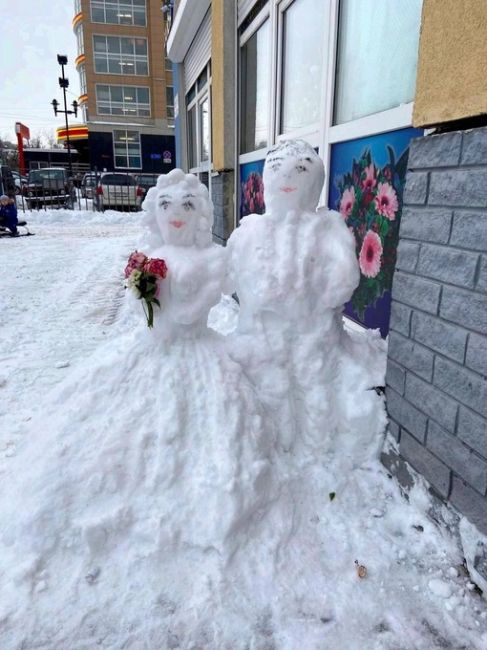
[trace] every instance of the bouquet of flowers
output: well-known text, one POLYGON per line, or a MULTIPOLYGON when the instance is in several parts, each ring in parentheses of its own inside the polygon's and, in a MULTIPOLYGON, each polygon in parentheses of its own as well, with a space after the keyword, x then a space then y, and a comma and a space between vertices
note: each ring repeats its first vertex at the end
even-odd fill
POLYGON ((167 267, 164 260, 155 258, 149 258, 143 253, 136 251, 130 255, 124 274, 127 281, 126 287, 131 289, 138 299, 143 300, 142 304, 149 328, 153 328, 153 304, 155 304, 160 308, 161 306, 158 298, 159 294, 159 280, 164 279, 167 274, 167 267))

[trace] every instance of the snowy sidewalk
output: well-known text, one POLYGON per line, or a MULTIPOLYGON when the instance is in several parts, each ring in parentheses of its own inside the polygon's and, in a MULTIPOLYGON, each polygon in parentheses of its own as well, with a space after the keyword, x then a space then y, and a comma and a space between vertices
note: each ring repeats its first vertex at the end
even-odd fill
POLYGON ((29 222, 30 229, 36 233, 35 237, 1 240, 0 246, 3 274, 0 293, 0 339, 2 343, 0 354, 0 473, 3 457, 15 454, 19 434, 46 392, 61 380, 76 361, 92 352, 105 338, 115 318, 124 294, 121 271, 129 254, 134 248, 141 229, 133 222, 107 224, 84 222, 82 214, 77 223, 64 224, 57 221, 46 225, 29 222))
MULTIPOLYGON (((431 503, 422 483, 413 489, 408 503, 400 494, 398 486, 378 463, 371 463, 338 478, 323 495, 319 512, 308 524, 323 541, 322 548, 307 549, 312 554, 318 554, 325 588, 315 596, 320 605, 316 637, 320 640, 302 650, 487 650, 487 603, 480 598, 463 567, 461 549, 446 529, 440 529, 425 515, 431 503), (362 579, 356 576, 355 558, 367 567, 367 576, 362 579)), ((29 222, 36 237, 0 241, 0 254, 4 271, 0 294, 0 483, 10 457, 21 456, 29 441, 24 434, 28 422, 42 405, 45 393, 61 382, 73 366, 117 331, 117 315, 123 298, 122 271, 128 255, 135 248, 140 231, 136 219, 91 217, 86 220, 71 214, 70 223, 60 223, 61 215, 39 215, 39 223, 29 222)), ((255 649, 292 650, 300 646, 285 643, 283 630, 267 630, 264 610, 255 649)), ((93 638, 93 646, 72 645, 73 650, 83 647, 138 648, 142 645, 123 645, 118 618, 111 634, 93 638)), ((141 636, 148 629, 158 630, 159 619, 142 607, 140 624, 141 636)), ((295 640, 312 625, 305 613, 295 624, 295 640)), ((232 305, 214 317, 233 320, 232 305)), ((144 645, 151 650, 164 650, 162 645, 144 645)), ((220 650, 224 648, 197 645, 206 650, 220 650)), ((1 650, 14 650, 0 643, 1 650)), ((3 623, 0 615, 0 637, 3 623)))

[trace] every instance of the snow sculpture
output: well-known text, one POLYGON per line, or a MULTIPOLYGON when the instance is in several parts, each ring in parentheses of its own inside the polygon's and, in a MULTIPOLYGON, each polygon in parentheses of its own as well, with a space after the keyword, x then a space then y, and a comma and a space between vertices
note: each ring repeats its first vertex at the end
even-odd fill
MULTIPOLYGON (((176 170, 160 178, 144 203, 146 222, 154 248, 146 253, 165 260, 169 270, 161 285, 161 310, 156 309, 153 330, 148 330, 138 304, 139 327, 113 340, 79 368, 47 404, 48 427, 42 417, 31 426, 32 442, 4 482, 0 527, 0 620, 8 622, 2 630, 4 647, 17 647, 19 639, 27 638, 30 643, 47 637, 52 647, 72 647, 70 641, 90 638, 90 626, 103 630, 105 612, 111 612, 113 624, 159 607, 157 630, 174 612, 165 611, 163 600, 187 603, 189 608, 205 602, 207 582, 220 580, 217 566, 244 544, 249 530, 260 521, 272 497, 270 450, 273 442, 253 390, 237 364, 229 358, 220 336, 206 327, 208 311, 219 300, 225 280, 225 249, 211 242, 212 205, 205 187, 193 176, 176 170), (97 584, 97 615, 91 606, 97 584), (41 590, 49 597, 39 600, 41 590)), ((152 647, 167 647, 165 632, 152 647)))
POLYGON ((234 285, 240 301, 240 319, 232 353, 247 369, 265 402, 274 409, 279 421, 280 443, 285 450, 295 449, 295 459, 316 458, 317 453, 345 444, 345 437, 336 440, 337 431, 347 429, 347 418, 364 417, 367 412, 367 402, 375 398, 364 393, 370 379, 357 364, 347 364, 348 352, 354 345, 344 333, 341 314, 343 304, 349 299, 360 278, 353 237, 338 212, 316 209, 325 177, 323 163, 311 146, 302 140, 281 142, 270 150, 266 158, 263 177, 266 211, 265 215, 248 215, 233 233, 228 244, 234 285), (340 394, 343 375, 353 376, 354 385, 345 387, 348 394, 340 394), (354 390, 361 392, 357 413, 353 412, 354 390), (344 420, 343 406, 350 410, 344 420))

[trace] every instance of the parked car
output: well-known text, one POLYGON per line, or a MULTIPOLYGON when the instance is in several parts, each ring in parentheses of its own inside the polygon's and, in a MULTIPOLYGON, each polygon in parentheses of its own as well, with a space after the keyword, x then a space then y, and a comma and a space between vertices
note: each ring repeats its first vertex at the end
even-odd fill
POLYGON ((75 190, 66 170, 62 168, 42 168, 33 170, 29 172, 27 185, 24 186, 23 192, 25 196, 28 209, 38 208, 43 206, 62 207, 72 208, 76 197, 75 190))
POLYGON ((22 190, 22 187, 27 184, 28 180, 27 176, 22 175, 17 171, 12 171, 12 173, 14 180, 16 189, 15 190, 16 194, 21 194, 22 190))
POLYGON ((6 165, 1 164, 0 167, 0 195, 4 194, 10 197, 10 198, 14 198, 16 193, 16 187, 14 177, 12 172, 10 168, 6 165))
POLYGON ((141 205, 144 194, 144 190, 137 185, 135 178, 132 174, 127 173, 105 172, 100 175, 100 179, 96 190, 99 202, 99 207, 103 210, 111 208, 125 210, 140 210, 141 205))
POLYGON ((82 198, 92 199, 94 197, 97 184, 100 177, 100 173, 93 173, 85 173, 82 179, 81 184, 81 194, 82 198))
POLYGON ((144 191, 146 194, 148 190, 156 185, 159 174, 136 174, 135 177, 137 183, 144 191))

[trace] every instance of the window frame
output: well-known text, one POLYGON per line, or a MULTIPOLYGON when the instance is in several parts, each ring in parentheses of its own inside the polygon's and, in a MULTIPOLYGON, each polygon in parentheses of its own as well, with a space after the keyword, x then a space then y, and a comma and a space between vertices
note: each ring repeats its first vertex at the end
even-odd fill
MULTIPOLYGON (((405 128, 412 125, 413 102, 408 103, 370 115, 339 125, 333 125, 334 96, 337 70, 337 58, 339 27, 339 0, 327 0, 327 10, 325 8, 322 61, 322 86, 323 90, 320 101, 319 123, 284 134, 280 134, 282 81, 283 67, 283 39, 284 13, 295 0, 269 0, 241 35, 237 35, 238 51, 235 66, 237 85, 236 118, 237 133, 236 170, 240 170, 240 165, 265 159, 269 147, 283 139, 302 138, 317 149, 324 162, 326 178, 321 198, 320 205, 327 205, 328 198, 331 146, 337 143, 405 128), (271 32, 271 113, 269 122, 270 134, 267 147, 240 155, 240 86, 241 64, 240 48, 257 30, 264 20, 269 15, 271 32)), ((238 18, 238 24, 242 24, 259 0, 254 0, 248 7, 245 15, 238 18)), ((240 195, 237 191, 237 199, 235 209, 235 225, 238 221, 240 195)))
MULTIPOLYGON (((112 132, 113 159, 114 166, 114 170, 121 169, 129 170, 134 169, 143 169, 142 158, 141 135, 139 131, 127 128, 125 129, 113 129, 112 132), (121 141, 116 141, 115 136, 116 132, 121 132, 126 134, 130 133, 137 133, 138 141, 140 164, 139 166, 121 166, 116 164, 116 159, 117 155, 120 156, 120 154, 116 154, 116 143, 121 141)), ((126 136, 126 153, 127 163, 129 163, 128 142, 127 135, 126 136)))
POLYGON ((186 110, 186 127, 188 135, 187 142, 187 148, 188 166, 189 172, 194 174, 201 178, 201 174, 207 174, 209 187, 211 187, 212 155, 212 121, 211 117, 212 113, 211 102, 211 61, 208 61, 202 69, 197 79, 185 96, 186 110), (202 148, 201 130, 202 118, 201 105, 208 100, 209 131, 208 154, 208 160, 202 160, 201 154, 202 148), (189 131, 189 113, 196 106, 196 140, 197 164, 190 168, 191 157, 189 131), (199 80, 206 71, 207 77, 205 83, 200 86, 199 80), (194 95, 188 103, 187 96, 192 93, 194 88, 194 95))
MULTIPOLYGON (((100 116, 132 117, 150 119, 152 115, 151 104, 151 95, 150 86, 144 86, 129 84, 122 84, 100 83, 96 82, 95 88, 96 114, 100 116), (140 106, 148 106, 149 115, 140 115, 138 112, 132 113, 123 112, 120 114, 111 112, 107 113, 103 113, 99 111, 99 104, 108 104, 112 107, 112 104, 122 104, 122 111, 124 110, 124 96, 125 88, 136 89, 134 90, 142 89, 148 91, 148 104, 141 103, 140 106), (109 88, 122 88, 122 102, 117 102, 111 98, 108 100, 99 100, 98 95, 98 87, 105 86, 109 88)), ((139 107, 139 103, 138 98, 133 106, 139 107)))
POLYGON ((109 34, 92 33, 93 60, 93 70, 95 74, 125 76, 146 78, 150 76, 148 38, 144 36, 109 34), (122 61, 122 57, 133 56, 134 70, 136 69, 137 57, 141 58, 145 56, 147 68, 147 74, 141 74, 136 72, 132 73, 126 71, 114 72, 109 70, 109 65, 108 38, 117 38, 120 43, 120 61, 122 61), (121 42, 122 39, 133 40, 144 40, 146 47, 146 55, 138 55, 134 53, 133 55, 125 55, 122 53, 121 42), (107 66, 107 71, 100 72, 96 70, 96 61, 97 53, 102 54, 95 49, 95 38, 105 38, 106 49, 103 53, 106 58, 107 66))
MULTIPOLYGON (((112 22, 107 22, 106 17, 106 0, 94 0, 95 2, 102 2, 105 19, 104 21, 93 20, 93 0, 90 1, 90 21, 94 24, 115 25, 131 27, 147 27, 147 0, 144 0, 144 17, 145 19, 144 24, 138 24, 133 22, 134 12, 132 15, 132 23, 112 22)), ((131 4, 133 12, 136 5, 133 4, 133 0, 108 0, 109 3, 117 6, 119 14, 121 10, 120 7, 120 3, 125 4, 131 4)))

